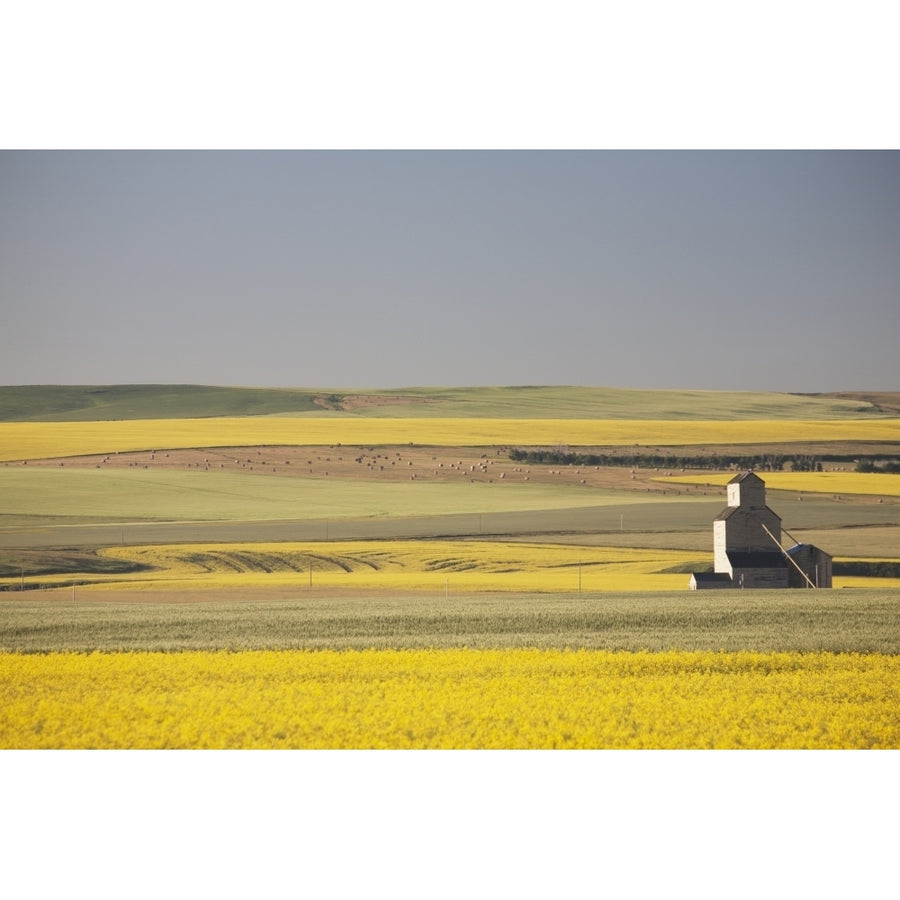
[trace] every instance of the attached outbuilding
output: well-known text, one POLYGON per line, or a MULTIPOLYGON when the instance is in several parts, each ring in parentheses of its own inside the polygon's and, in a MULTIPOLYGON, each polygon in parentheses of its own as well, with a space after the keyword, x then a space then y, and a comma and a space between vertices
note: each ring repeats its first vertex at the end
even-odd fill
POLYGON ((690 590, 714 589, 731 588, 731 577, 727 573, 705 572, 703 573, 692 573, 690 580, 690 590))
POLYGON ((797 543, 786 551, 795 565, 789 569, 789 587, 808 587, 807 577, 814 587, 832 587, 832 556, 814 545, 803 543, 797 543))

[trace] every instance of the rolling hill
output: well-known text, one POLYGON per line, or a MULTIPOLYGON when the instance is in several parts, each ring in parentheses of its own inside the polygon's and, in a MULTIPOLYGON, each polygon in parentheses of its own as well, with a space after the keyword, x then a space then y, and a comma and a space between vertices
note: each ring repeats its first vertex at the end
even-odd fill
POLYGON ((225 387, 194 385, 32 385, 28 386, 0 386, 0 422, 79 421, 240 416, 328 416, 438 418, 526 418, 734 420, 739 419, 790 419, 813 420, 895 415, 900 407, 900 393, 836 394, 812 395, 766 392, 658 390, 565 386, 420 387, 385 390, 349 390, 225 387))

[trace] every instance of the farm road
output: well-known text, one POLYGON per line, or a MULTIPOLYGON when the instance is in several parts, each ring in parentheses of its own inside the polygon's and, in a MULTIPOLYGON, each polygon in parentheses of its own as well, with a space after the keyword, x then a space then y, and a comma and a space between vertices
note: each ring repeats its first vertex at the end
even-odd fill
POLYGON ((711 520, 721 505, 720 500, 676 504, 653 503, 527 511, 455 514, 435 516, 352 519, 317 519, 237 521, 42 524, 16 528, 0 528, 0 547, 10 549, 101 546, 201 542, 254 542, 403 539, 489 535, 517 536, 531 534, 617 532, 621 529, 647 531, 709 529, 711 520))

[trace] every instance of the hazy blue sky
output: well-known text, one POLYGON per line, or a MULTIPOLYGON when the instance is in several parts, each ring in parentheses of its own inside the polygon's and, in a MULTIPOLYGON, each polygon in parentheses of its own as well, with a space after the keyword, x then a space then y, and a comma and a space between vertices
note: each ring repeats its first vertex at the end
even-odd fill
POLYGON ((53 152, 0 152, 0 384, 161 382, 270 386, 351 387, 493 384, 573 384, 635 387, 776 390, 900 389, 900 152, 720 151, 545 151, 53 152))

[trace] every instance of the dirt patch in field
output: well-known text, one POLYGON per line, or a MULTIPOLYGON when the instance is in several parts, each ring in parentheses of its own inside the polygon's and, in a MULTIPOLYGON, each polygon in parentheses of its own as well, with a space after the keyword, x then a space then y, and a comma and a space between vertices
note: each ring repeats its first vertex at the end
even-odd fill
POLYGON ((314 398, 313 402, 324 409, 350 411, 363 408, 440 402, 435 398, 412 396, 392 396, 357 394, 350 395, 321 395, 314 398))
POLYGON ((848 391, 805 395, 817 397, 831 397, 848 400, 855 400, 872 404, 876 412, 891 415, 900 414, 900 392, 877 391, 871 392, 865 392, 848 391))
POLYGON ((666 485, 653 480, 660 475, 681 474, 679 470, 629 466, 537 465, 515 462, 509 458, 509 448, 464 448, 424 447, 411 445, 381 446, 284 446, 238 447, 149 451, 30 461, 27 466, 114 469, 128 468, 251 474, 273 477, 335 478, 379 482, 418 482, 564 485, 577 489, 601 488, 667 495, 725 494, 720 486, 666 485))
MULTIPOLYGON (((296 478, 357 480, 371 482, 469 483, 566 486, 575 490, 604 489, 667 496, 725 496, 725 487, 707 482, 704 476, 727 470, 700 470, 675 467, 628 465, 628 448, 578 447, 578 453, 619 456, 625 464, 616 466, 569 465, 519 462, 510 459, 510 447, 432 447, 417 445, 369 446, 339 445, 227 447, 146 451, 27 461, 28 467, 58 467, 111 469, 135 468, 161 471, 195 471, 296 478), (697 484, 674 484, 657 481, 661 476, 697 474, 697 484)), ((715 452, 765 453, 763 445, 749 447, 696 448, 698 457, 715 452)), ((641 447, 642 454, 673 455, 676 448, 641 447)), ((826 471, 851 471, 852 462, 824 463, 826 471)))

